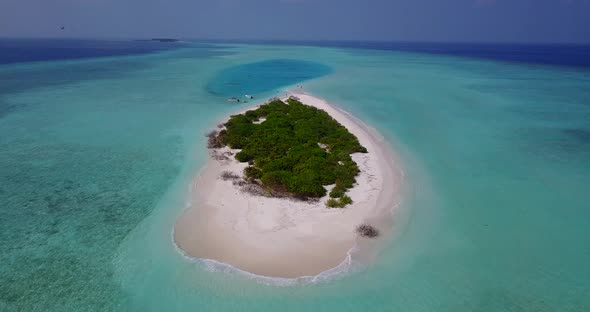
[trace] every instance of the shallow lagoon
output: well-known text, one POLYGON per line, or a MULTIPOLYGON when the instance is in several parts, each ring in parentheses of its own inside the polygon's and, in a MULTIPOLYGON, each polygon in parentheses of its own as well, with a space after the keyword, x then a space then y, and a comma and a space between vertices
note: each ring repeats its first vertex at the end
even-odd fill
POLYGON ((222 45, 188 47, 159 53, 92 59, 1 65, 0 104, 0 163, 0 284, 0 311, 63 311, 260 310, 428 311, 584 311, 589 309, 590 249, 586 242, 590 229, 586 184, 590 186, 590 73, 587 69, 513 63, 403 52, 321 47, 263 45, 222 45), (172 225, 185 206, 190 180, 207 159, 204 133, 229 114, 248 106, 225 101, 233 93, 253 93, 257 99, 267 99, 293 84, 304 84, 304 89, 337 104, 378 129, 392 143, 406 171, 406 195, 398 216, 397 231, 374 265, 328 282, 286 287, 271 286, 238 274, 217 272, 227 270, 223 266, 191 262, 179 254, 171 242, 172 225), (291 64, 303 80, 268 81, 271 74, 246 79, 247 68, 276 60, 295 60, 291 64), (219 78, 266 87, 252 91, 218 84, 219 78))

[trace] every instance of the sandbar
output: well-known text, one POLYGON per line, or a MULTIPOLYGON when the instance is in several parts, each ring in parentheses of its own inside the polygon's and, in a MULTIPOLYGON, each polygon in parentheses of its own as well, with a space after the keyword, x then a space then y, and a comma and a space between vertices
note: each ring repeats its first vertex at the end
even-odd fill
POLYGON ((253 195, 243 192, 232 181, 221 179, 221 173, 227 170, 241 176, 247 164, 239 162, 232 157, 236 151, 227 147, 209 151, 228 155, 229 159, 219 160, 212 157, 194 180, 191 193, 190 206, 179 218, 174 229, 174 242, 185 254, 195 258, 216 260, 253 274, 270 277, 291 278, 317 275, 350 260, 350 249, 369 239, 358 236, 356 229, 360 224, 367 223, 375 225, 384 236, 389 232, 394 208, 399 200, 400 183, 398 169, 388 142, 373 129, 343 110, 307 93, 297 91, 296 95, 302 103, 324 110, 357 137, 369 153, 355 153, 350 155, 360 168, 356 185, 347 192, 354 202, 344 208, 329 208, 324 205, 329 195, 317 201, 309 202, 283 198, 275 198, 253 195))

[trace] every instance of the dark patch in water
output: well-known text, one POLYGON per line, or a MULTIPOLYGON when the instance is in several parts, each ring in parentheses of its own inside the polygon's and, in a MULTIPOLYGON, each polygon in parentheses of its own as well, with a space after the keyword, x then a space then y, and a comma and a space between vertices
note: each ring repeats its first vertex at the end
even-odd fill
POLYGON ((328 66, 318 63, 306 61, 286 59, 275 59, 240 65, 228 68, 222 71, 209 82, 206 87, 207 91, 213 94, 221 96, 240 96, 246 94, 258 94, 307 80, 320 77, 331 73, 332 69, 328 66))
POLYGON ((564 133, 578 142, 584 144, 589 144, 590 142, 590 130, 578 128, 573 128, 575 129, 567 129, 563 130, 563 134, 564 133))
MULTIPOLYGON (((178 47, 188 47, 188 45, 164 46, 158 42, 154 43, 118 41, 114 42, 106 41, 71 40, 47 40, 1 39, 0 44, 0 63, 22 63, 10 65, 0 66, 0 119, 14 112, 26 109, 25 105, 6 100, 6 95, 20 93, 40 88, 55 87, 92 80, 101 80, 121 78, 136 72, 149 69, 159 63, 150 58, 139 55, 174 49, 178 47), (104 58, 106 56, 127 56, 136 54, 140 57, 104 58), (17 59, 14 54, 25 53, 22 57, 17 59), (70 62, 64 62, 64 60, 79 59, 86 59, 70 62), (35 63, 23 63, 35 60, 35 63), (65 43, 65 47, 58 46, 65 43), (45 49, 47 56, 43 56, 45 49), (50 62, 37 62, 46 60, 50 62)), ((225 48, 204 44, 190 44, 190 48, 177 50, 171 57, 177 60, 183 58, 191 59, 214 57, 236 53, 225 48)))
POLYGON ((123 77, 137 71, 148 69, 152 65, 146 61, 116 60, 98 60, 89 62, 66 64, 61 63, 41 64, 35 64, 24 67, 18 66, 4 69, 0 69, 0 119, 12 113, 26 109, 25 105, 20 103, 16 103, 7 99, 7 95, 25 92, 40 88, 57 87, 90 80, 99 80, 119 78, 123 77))
POLYGON ((573 165, 590 162, 590 131, 585 129, 559 129, 542 127, 544 128, 523 128, 513 130, 507 140, 516 140, 516 145, 531 159, 548 161, 555 165, 559 164, 564 165, 566 164, 573 165))

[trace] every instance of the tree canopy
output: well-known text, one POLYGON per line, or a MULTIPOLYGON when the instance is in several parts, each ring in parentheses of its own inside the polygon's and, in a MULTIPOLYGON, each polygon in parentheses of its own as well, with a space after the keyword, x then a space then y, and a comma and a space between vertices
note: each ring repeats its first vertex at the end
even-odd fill
POLYGON ((366 153, 367 149, 360 145, 358 139, 323 110, 306 105, 294 99, 290 99, 285 103, 280 100, 274 100, 244 114, 234 115, 224 124, 225 128, 219 132, 217 139, 222 145, 242 150, 234 156, 241 162, 248 162, 249 166, 243 171, 247 178, 258 182, 274 193, 287 193, 293 196, 303 198, 319 198, 326 194, 325 185, 336 184, 329 196, 342 201, 342 207, 351 201, 344 193, 355 184, 355 177, 360 172, 357 165, 349 155, 356 152, 366 153))

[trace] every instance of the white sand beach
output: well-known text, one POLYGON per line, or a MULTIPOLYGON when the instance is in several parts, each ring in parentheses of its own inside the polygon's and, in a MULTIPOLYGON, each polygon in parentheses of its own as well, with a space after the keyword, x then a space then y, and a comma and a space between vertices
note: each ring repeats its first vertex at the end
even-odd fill
MULTIPOLYGON (((222 171, 230 171, 241 176, 246 163, 240 163, 231 156, 229 160, 218 160, 211 158, 194 182, 190 208, 178 219, 174 234, 175 243, 187 254, 193 257, 216 260, 257 275, 288 278, 316 275, 339 265, 347 258, 347 254, 358 242, 380 240, 360 237, 355 230, 359 224, 368 223, 377 227, 384 236, 388 234, 391 225, 392 211, 399 199, 400 182, 389 145, 378 133, 344 111, 333 106, 323 100, 304 93, 296 93, 302 103, 322 109, 328 113, 357 137, 368 153, 356 153, 351 156, 359 167, 360 173, 357 177, 357 184, 347 192, 354 202, 344 208, 329 208, 325 206, 326 197, 316 202, 306 202, 289 199, 256 196, 243 192, 229 180, 221 179, 222 171)), ((236 153, 227 148, 216 150, 222 153, 236 153)))

